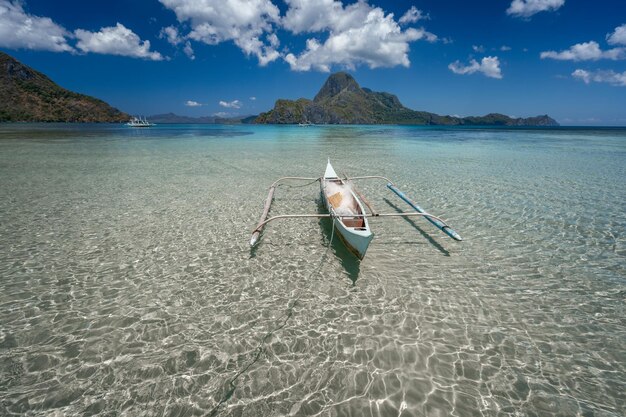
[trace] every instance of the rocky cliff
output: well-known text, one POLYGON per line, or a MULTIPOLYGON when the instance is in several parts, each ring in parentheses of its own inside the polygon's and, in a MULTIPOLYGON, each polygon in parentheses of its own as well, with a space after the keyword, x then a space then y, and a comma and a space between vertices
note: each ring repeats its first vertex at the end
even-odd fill
POLYGON ((21 63, 5 53, 0 52, 0 122, 120 122, 129 120, 129 116, 99 99, 69 91, 59 86, 43 74, 21 63))
POLYGON ((360 87, 352 76, 344 72, 331 74, 313 100, 302 98, 294 101, 283 99, 277 100, 273 109, 268 112, 260 114, 255 121, 256 123, 279 124, 290 124, 308 122, 319 124, 402 124, 425 125, 459 125, 526 126, 557 126, 558 122, 546 115, 529 118, 513 118, 500 114, 489 114, 485 116, 460 118, 451 116, 442 116, 429 112, 412 110, 403 106, 395 95, 384 92, 375 92, 369 89, 360 87))

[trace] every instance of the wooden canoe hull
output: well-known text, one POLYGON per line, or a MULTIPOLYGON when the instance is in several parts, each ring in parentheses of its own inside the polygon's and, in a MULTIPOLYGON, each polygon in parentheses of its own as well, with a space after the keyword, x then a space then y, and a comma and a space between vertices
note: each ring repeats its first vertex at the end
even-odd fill
POLYGON ((327 210, 331 214, 335 232, 341 239, 344 244, 348 249, 352 253, 359 259, 363 259, 370 243, 374 236, 369 227, 367 218, 363 216, 365 213, 361 202, 353 191, 345 184, 343 180, 339 179, 329 161, 327 167, 321 182, 321 196, 327 210), (329 196, 326 189, 328 182, 332 182, 340 187, 347 187, 344 192, 354 200, 356 217, 341 217, 341 213, 337 213, 330 200, 334 196, 329 196), (358 219, 358 225, 351 225, 351 223, 358 219))
POLYGON ((352 230, 348 230, 339 219, 335 218, 333 220, 336 234, 338 235, 348 250, 359 259, 362 260, 365 255, 370 243, 374 236, 368 229, 365 233, 356 233, 352 230))

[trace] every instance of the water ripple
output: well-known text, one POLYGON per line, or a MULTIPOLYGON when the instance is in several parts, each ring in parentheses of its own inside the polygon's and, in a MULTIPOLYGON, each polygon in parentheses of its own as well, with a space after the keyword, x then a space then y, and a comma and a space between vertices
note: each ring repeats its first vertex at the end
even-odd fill
MULTIPOLYGON (((304 129, 275 127, 169 128, 133 138, 115 128, 1 128, 0 133, 0 351, 0 415, 310 415, 495 416, 624 415, 626 375, 624 306, 626 288, 624 132, 431 129, 400 127, 319 127, 304 129), (350 175, 381 174, 391 178, 425 209, 446 219, 465 239, 457 244, 423 220, 371 220, 375 237, 363 262, 356 261, 335 238, 328 220, 286 221, 270 225, 254 252, 247 245, 270 183, 282 175, 317 176, 330 155, 337 169, 350 175)), ((278 189, 271 213, 309 213, 318 211, 318 185, 278 189)), ((380 212, 406 210, 379 182, 365 182, 358 187, 380 212)))

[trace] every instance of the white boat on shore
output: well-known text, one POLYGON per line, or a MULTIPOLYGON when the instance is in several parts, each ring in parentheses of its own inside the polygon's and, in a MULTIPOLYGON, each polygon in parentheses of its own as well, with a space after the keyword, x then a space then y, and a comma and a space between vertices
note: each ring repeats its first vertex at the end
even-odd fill
POLYGON ((155 126, 155 124, 154 123, 150 123, 144 116, 143 120, 141 117, 133 117, 125 124, 127 125, 125 126, 142 128, 155 126))

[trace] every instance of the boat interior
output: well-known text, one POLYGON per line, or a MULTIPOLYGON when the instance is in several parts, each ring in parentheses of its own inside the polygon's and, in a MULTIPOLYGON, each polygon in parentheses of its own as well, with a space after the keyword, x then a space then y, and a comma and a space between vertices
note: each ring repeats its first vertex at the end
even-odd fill
POLYGON ((341 220, 346 227, 355 228, 365 228, 365 222, 363 217, 349 217, 351 215, 357 215, 362 214, 360 207, 353 195, 341 180, 328 180, 328 183, 333 183, 336 187, 326 187, 325 191, 328 202, 334 208, 336 213, 341 216, 347 215, 348 217, 342 217, 341 220), (338 187, 340 190, 336 191, 338 187))

